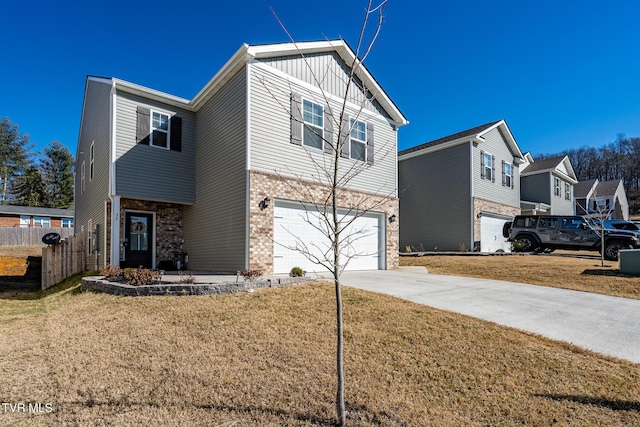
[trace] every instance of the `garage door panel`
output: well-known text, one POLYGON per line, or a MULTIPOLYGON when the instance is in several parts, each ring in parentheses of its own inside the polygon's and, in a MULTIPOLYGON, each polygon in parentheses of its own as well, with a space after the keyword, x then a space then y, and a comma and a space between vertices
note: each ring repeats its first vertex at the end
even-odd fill
MULTIPOLYGON (((330 257, 330 242, 326 235, 327 224, 323 220, 318 212, 309 211, 305 213, 304 209, 287 206, 281 206, 275 205, 274 212, 274 273, 288 273, 295 265, 307 271, 326 272, 325 268, 314 263, 301 253, 293 249, 299 244, 298 237, 306 243, 306 248, 314 255, 321 259, 325 259, 325 253, 330 257), (313 220, 313 224, 308 223, 313 220)), ((379 269, 380 247, 379 218, 367 216, 358 218, 343 231, 343 235, 348 236, 352 233, 360 233, 353 238, 350 247, 342 249, 342 257, 353 256, 347 266, 347 270, 379 269)), ((351 217, 347 215, 343 220, 347 221, 351 217)))
POLYGON ((486 216, 482 216, 481 219, 481 252, 493 252, 499 251, 511 252, 511 245, 503 235, 503 226, 508 220, 486 216))

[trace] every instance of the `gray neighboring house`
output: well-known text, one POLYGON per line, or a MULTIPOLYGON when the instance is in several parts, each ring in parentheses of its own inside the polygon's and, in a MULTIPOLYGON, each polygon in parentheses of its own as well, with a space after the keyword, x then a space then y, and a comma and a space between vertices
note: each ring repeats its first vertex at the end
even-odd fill
POLYGON ((629 220, 629 204, 623 184, 621 179, 601 182, 597 179, 578 182, 575 188, 575 215, 599 216, 601 212, 607 214, 608 219, 612 219, 629 220))
POLYGON ((520 170, 521 194, 521 204, 522 214, 574 215, 574 203, 573 199, 574 185, 578 182, 568 156, 562 156, 551 158, 536 162, 528 152, 524 155, 525 161, 520 170))
MULTIPOLYGON (((339 109, 347 86, 349 68, 355 58, 354 51, 343 40, 242 46, 193 99, 185 99, 115 78, 87 77, 76 161, 76 229, 88 232, 93 240, 87 260, 88 269, 109 264, 154 267, 170 265, 188 254, 187 267, 191 270, 234 272, 247 269, 261 269, 264 274, 288 273, 294 265, 312 272, 316 267, 287 247, 293 234, 309 242, 319 238, 317 230, 301 221, 304 211, 294 192, 299 179, 313 182, 314 162, 322 163, 328 159, 332 148, 312 135, 315 131, 336 142, 338 129, 346 123, 333 124, 328 113, 339 109), (308 67, 322 78, 323 96, 308 67)), ((340 208, 353 208, 357 201, 383 194, 392 196, 375 211, 358 219, 355 225, 375 231, 359 242, 373 255, 355 258, 351 269, 386 269, 398 266, 398 223, 387 220, 398 213, 397 184, 397 129, 408 121, 364 66, 350 88, 347 113, 361 133, 352 133, 342 153, 343 168, 364 164, 368 166, 344 188, 340 208), (374 157, 374 147, 388 150, 391 155, 374 157)), ((322 187, 312 189, 322 195, 322 187)))
POLYGON ((485 252, 510 251, 510 245, 503 236, 502 230, 505 223, 520 213, 520 166, 525 160, 506 122, 499 120, 404 150, 399 153, 400 229, 400 246, 403 252, 408 245, 415 250, 434 251, 447 251, 470 250, 485 252))

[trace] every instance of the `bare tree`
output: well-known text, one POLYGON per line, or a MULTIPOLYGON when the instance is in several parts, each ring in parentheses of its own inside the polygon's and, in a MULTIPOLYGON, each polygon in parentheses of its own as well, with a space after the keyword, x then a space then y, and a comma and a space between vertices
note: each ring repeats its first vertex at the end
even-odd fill
POLYGON ((604 221, 610 218, 611 214, 613 211, 612 207, 607 207, 605 203, 604 205, 598 202, 597 191, 594 191, 591 197, 585 200, 585 206, 582 206, 579 202, 578 205, 587 215, 588 220, 587 224, 596 234, 600 239, 601 266, 604 267, 606 246, 606 234, 604 221), (594 209, 589 209, 589 203, 593 201, 594 209))
POLYGON ((313 142, 318 149, 306 149, 311 167, 303 172, 292 168, 276 171, 294 199, 300 202, 304 221, 325 237, 323 241, 309 242, 291 233, 293 243, 286 247, 300 253, 313 263, 330 273, 335 286, 337 343, 336 356, 337 384, 336 407, 339 425, 344 425, 346 421, 344 363, 343 310, 341 276, 346 267, 359 256, 371 255, 358 248, 358 242, 377 231, 358 224, 357 220, 368 213, 381 211, 388 202, 396 198, 395 175, 392 182, 383 183, 376 192, 368 194, 348 191, 363 173, 386 158, 392 158, 395 162, 396 138, 373 142, 373 129, 367 119, 375 114, 377 100, 375 94, 367 86, 363 64, 374 48, 383 23, 386 0, 375 3, 369 0, 352 60, 339 73, 331 67, 321 70, 315 68, 274 12, 276 18, 298 51, 316 90, 304 94, 316 104, 325 107, 314 113, 320 118, 316 127, 311 120, 305 120, 310 113, 303 105, 303 100, 290 83, 285 97, 284 89, 271 83, 267 77, 258 76, 260 81, 280 107, 290 115, 292 126, 292 138, 313 142), (343 82, 340 96, 330 92, 324 84, 328 78, 339 79, 343 82), (354 139, 364 143, 350 145, 354 139))

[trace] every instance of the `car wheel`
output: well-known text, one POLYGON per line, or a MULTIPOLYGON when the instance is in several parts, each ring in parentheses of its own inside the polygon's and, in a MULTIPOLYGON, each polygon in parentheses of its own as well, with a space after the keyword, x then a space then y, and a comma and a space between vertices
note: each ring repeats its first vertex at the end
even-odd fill
POLYGON ((628 249, 632 249, 631 245, 621 241, 613 241, 607 243, 605 247, 605 252, 604 254, 606 259, 612 261, 618 261, 618 255, 619 250, 628 249))
POLYGON ((527 236, 522 236, 515 239, 515 240, 520 248, 521 253, 522 252, 528 252, 536 250, 538 246, 537 244, 531 237, 527 236))

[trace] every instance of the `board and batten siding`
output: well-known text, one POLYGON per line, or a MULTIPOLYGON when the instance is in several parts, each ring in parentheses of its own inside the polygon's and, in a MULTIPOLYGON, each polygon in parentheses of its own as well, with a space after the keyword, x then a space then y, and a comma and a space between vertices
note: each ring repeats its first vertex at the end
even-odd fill
POLYGON ((471 143, 465 143, 427 154, 399 161, 400 223, 400 251, 404 251, 409 244, 413 249, 420 251, 451 251, 459 250, 461 243, 467 248, 473 248, 470 216, 471 208, 471 183, 469 161, 471 143))
POLYGON ((501 204, 520 208, 520 183, 519 166, 514 163, 514 156, 497 127, 483 136, 485 142, 478 144, 474 144, 473 153, 473 177, 474 181, 473 192, 473 196, 501 204), (495 175, 495 181, 481 178, 481 151, 491 154, 495 157, 494 169, 495 175), (502 161, 506 161, 512 165, 513 188, 502 185, 502 161))
MULTIPOLYGON (((332 156, 320 150, 291 143, 290 97, 292 92, 326 108, 326 103, 320 92, 300 83, 295 79, 285 80, 281 73, 273 72, 270 66, 255 63, 250 66, 250 82, 251 106, 250 127, 251 137, 250 160, 251 170, 291 177, 301 176, 310 181, 318 182, 312 175, 319 175, 310 156, 319 164, 330 168, 332 156)), ((396 174, 397 166, 397 133, 392 124, 383 116, 367 110, 360 113, 358 119, 374 125, 374 164, 358 173, 349 184, 348 189, 361 191, 375 194, 397 196, 396 174)), ((339 113, 342 106, 337 98, 329 103, 333 117, 333 141, 337 141, 339 127, 339 113)), ((359 161, 345 158, 340 158, 341 173, 352 167, 359 161)), ((352 105, 347 112, 354 115, 358 114, 356 106, 352 105)))
POLYGON ((174 203, 190 204, 195 202, 195 147, 196 117, 194 113, 171 106, 165 105, 123 92, 118 92, 116 111, 116 191, 118 195, 128 198, 174 203), (182 118, 182 145, 180 152, 136 143, 137 106, 149 108, 172 116, 177 115, 182 118))
POLYGON ((197 135, 195 205, 184 207, 184 247, 189 256, 189 269, 236 271, 245 269, 246 255, 246 194, 247 190, 246 149, 246 67, 236 75, 197 112, 197 135))
POLYGON ((102 231, 100 238, 100 254, 99 265, 96 264, 96 253, 88 253, 86 261, 86 269, 93 269, 105 265, 106 244, 105 203, 109 198, 110 135, 111 115, 110 111, 111 101, 110 95, 112 86, 111 80, 89 77, 87 81, 82 120, 76 156, 75 201, 75 214, 74 225, 77 233, 84 229, 87 237, 88 223, 90 219, 93 227, 100 224, 102 231), (94 147, 94 176, 90 177, 90 151, 92 142, 94 147), (85 165, 85 192, 81 188, 82 184, 81 175, 83 161, 85 165))

